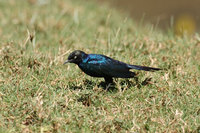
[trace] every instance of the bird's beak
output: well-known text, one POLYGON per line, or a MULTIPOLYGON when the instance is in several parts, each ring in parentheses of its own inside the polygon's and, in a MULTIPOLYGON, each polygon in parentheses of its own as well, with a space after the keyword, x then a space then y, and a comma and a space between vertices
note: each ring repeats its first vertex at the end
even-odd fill
POLYGON ((70 60, 66 60, 63 65, 67 63, 70 63, 70 60))

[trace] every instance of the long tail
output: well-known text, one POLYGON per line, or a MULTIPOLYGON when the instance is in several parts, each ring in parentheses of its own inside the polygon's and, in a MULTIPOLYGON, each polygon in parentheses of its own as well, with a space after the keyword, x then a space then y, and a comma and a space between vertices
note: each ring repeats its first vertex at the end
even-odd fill
POLYGON ((143 66, 133 65, 129 65, 127 66, 131 69, 141 70, 148 71, 156 71, 161 70, 163 69, 150 67, 143 66))

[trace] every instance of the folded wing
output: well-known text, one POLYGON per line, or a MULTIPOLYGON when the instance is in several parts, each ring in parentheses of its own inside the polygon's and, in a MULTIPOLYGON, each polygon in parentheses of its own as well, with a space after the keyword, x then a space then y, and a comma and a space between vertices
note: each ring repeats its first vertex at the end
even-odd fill
POLYGON ((87 68, 91 73, 88 75, 94 74, 91 76, 103 77, 107 76, 108 77, 127 78, 134 77, 135 73, 128 70, 131 69, 124 63, 113 59, 103 55, 91 55, 89 59, 88 58, 86 65, 87 63, 87 68))

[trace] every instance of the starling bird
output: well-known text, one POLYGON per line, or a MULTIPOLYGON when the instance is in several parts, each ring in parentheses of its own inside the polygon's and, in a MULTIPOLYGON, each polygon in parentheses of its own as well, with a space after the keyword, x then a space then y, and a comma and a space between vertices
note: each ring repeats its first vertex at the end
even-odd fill
POLYGON ((93 77, 100 77, 104 78, 106 83, 111 83, 113 82, 113 78, 132 78, 136 75, 135 73, 130 71, 130 69, 142 70, 147 71, 156 71, 161 70, 160 68, 156 68, 143 66, 133 65, 127 64, 123 62, 113 59, 104 55, 98 54, 87 54, 84 52, 79 50, 75 50, 69 55, 67 60, 64 63, 64 64, 69 63, 73 63, 79 66, 80 69, 85 73, 93 77))

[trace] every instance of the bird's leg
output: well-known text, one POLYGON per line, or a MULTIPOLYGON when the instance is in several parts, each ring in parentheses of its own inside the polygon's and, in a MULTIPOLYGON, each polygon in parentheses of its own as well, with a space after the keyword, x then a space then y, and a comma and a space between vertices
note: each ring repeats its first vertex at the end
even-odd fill
POLYGON ((113 81, 112 77, 104 77, 105 81, 105 90, 108 90, 112 84, 113 82, 113 81))
POLYGON ((105 83, 110 84, 108 83, 113 83, 113 81, 112 77, 104 77, 105 81, 105 83))

